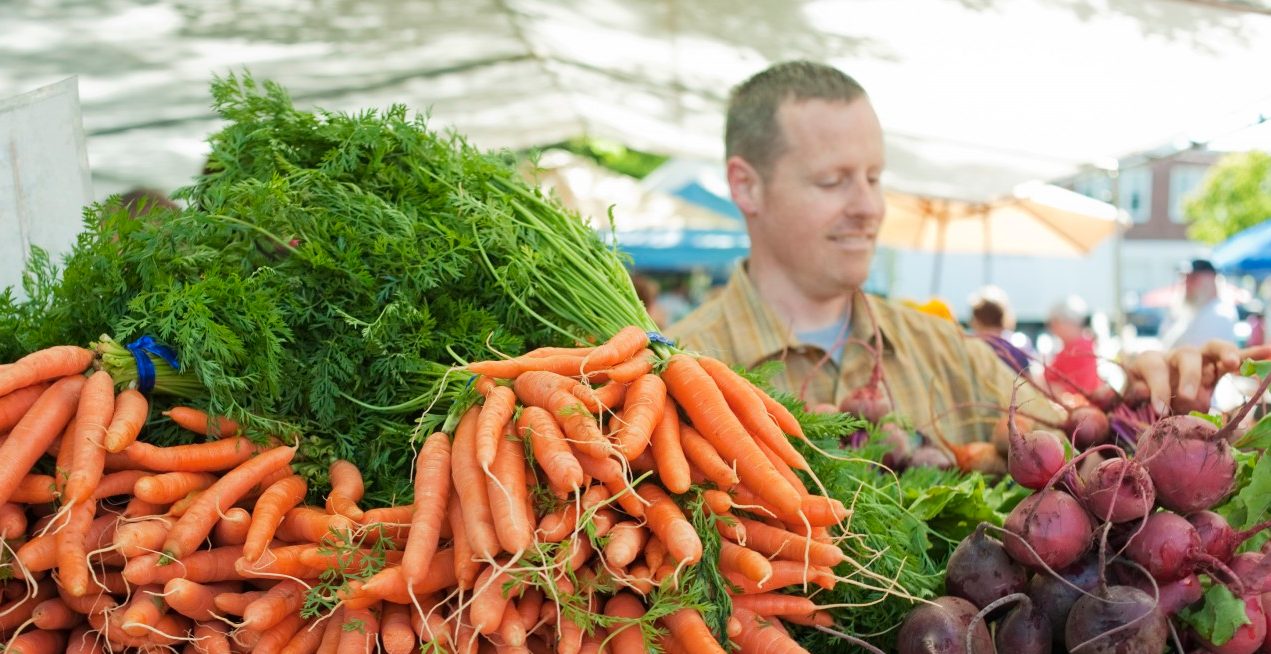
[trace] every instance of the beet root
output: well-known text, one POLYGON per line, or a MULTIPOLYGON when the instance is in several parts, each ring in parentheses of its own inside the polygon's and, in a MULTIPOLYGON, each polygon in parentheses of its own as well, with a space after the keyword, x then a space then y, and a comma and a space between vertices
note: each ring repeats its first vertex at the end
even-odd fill
POLYGON ((969 600, 979 609, 998 599, 1022 591, 1027 581, 1027 574, 1024 568, 1010 557, 1001 542, 985 534, 985 525, 981 524, 957 546, 947 563, 946 587, 949 594, 969 600))
POLYGON ((928 467, 946 470, 953 468, 954 463, 951 457, 942 450, 937 447, 929 445, 925 445, 914 449, 909 458, 909 465, 912 467, 928 467))
POLYGON ((1046 490, 1026 498, 1013 509, 1006 519, 1003 541, 1006 549, 1014 559, 1031 568, 1041 568, 1043 563, 1052 569, 1061 568, 1073 563, 1085 553, 1091 544, 1093 528, 1088 514, 1071 495, 1057 490, 1046 490))
POLYGON ((1182 609, 1201 599, 1204 591, 1199 578, 1196 574, 1191 574, 1170 582, 1157 582, 1155 589, 1152 582, 1139 569, 1128 569, 1117 576, 1126 585, 1135 587, 1143 591, 1151 597, 1159 593, 1158 609, 1167 616, 1172 616, 1182 609))
POLYGON ((1220 561, 1225 562, 1230 560, 1241 542, 1237 534, 1224 517, 1212 511, 1199 511, 1188 515, 1186 519, 1197 531, 1203 550, 1207 553, 1220 561))
POLYGON ((1072 437, 1074 446, 1079 450, 1084 450, 1094 446, 1110 442, 1112 435, 1111 427, 1107 414, 1097 407, 1088 405, 1074 408, 1070 412, 1065 426, 1067 431, 1072 437))
POLYGON ((1052 626, 1052 638, 1057 645, 1063 646, 1067 617, 1074 603, 1082 594, 1074 586, 1088 592, 1094 592, 1099 585, 1099 562, 1097 556, 1092 554, 1082 558, 1078 562, 1057 571, 1061 578, 1053 576, 1043 571, 1033 576, 1026 585, 1026 592, 1036 607, 1046 614, 1052 626))
POLYGON ((1161 506, 1180 513, 1189 513, 1209 509, 1229 495, 1234 487, 1236 464, 1229 444, 1224 440, 1216 438, 1219 429, 1205 419, 1187 415, 1175 415, 1159 420, 1140 436, 1137 459, 1148 471, 1156 488, 1157 500, 1161 506))
POLYGON ((1169 633, 1168 620, 1154 604, 1153 597, 1139 589, 1128 586, 1110 586, 1105 590, 1092 596, 1082 596, 1074 604, 1068 616, 1065 628, 1065 640, 1070 652, 1082 654, 1159 654, 1164 651, 1169 633))
POLYGON ((1141 530, 1129 541, 1126 551, 1128 557, 1143 567, 1159 582, 1173 581, 1191 574, 1195 570, 1196 554, 1202 552, 1199 535, 1191 524, 1179 515, 1167 512, 1157 512, 1146 518, 1141 530))
POLYGON ((898 654, 992 654, 994 650, 993 641, 984 622, 980 619, 970 631, 973 645, 971 653, 966 651, 968 627, 978 612, 975 606, 966 600, 958 597, 944 596, 936 599, 930 604, 920 604, 907 615, 898 632, 897 649, 898 654))
POLYGON ((1267 618, 1259 595, 1254 594, 1244 597, 1246 615, 1249 620, 1248 624, 1241 625, 1227 642, 1221 645, 1215 645, 1197 634, 1197 640, 1210 652, 1214 654, 1252 654, 1260 649, 1267 634, 1267 618))
POLYGON ((876 424, 893 411, 891 403, 878 384, 870 384, 856 390, 843 399, 839 406, 840 411, 857 415, 876 424))
POLYGON ((1107 522, 1120 523, 1142 518, 1152 511, 1155 503, 1156 493, 1150 477, 1145 468, 1132 459, 1113 458, 1103 462, 1088 475, 1082 477, 1082 498, 1087 509, 1099 519, 1107 522))
POLYGON ((998 653, 1021 654, 1049 654, 1052 650, 1052 641, 1053 627, 1047 614, 1026 596, 1001 620, 996 629, 995 642, 998 653))
POLYGON ((1066 461, 1064 447, 1059 437, 1050 431, 1036 430, 1025 433, 1017 433, 1011 436, 1011 444, 1008 452, 1007 467, 1010 476, 1020 485, 1030 489, 1037 490, 1044 488, 1049 481, 1063 466, 1066 461))

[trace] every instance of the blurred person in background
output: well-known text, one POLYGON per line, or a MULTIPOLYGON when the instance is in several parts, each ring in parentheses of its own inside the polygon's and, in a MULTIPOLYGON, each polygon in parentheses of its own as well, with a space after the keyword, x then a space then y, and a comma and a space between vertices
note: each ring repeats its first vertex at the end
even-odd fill
POLYGON ((1015 319, 1005 292, 996 286, 986 286, 971 297, 970 301, 971 307, 970 330, 977 336, 982 339, 991 347, 1001 360, 1017 373, 1030 368, 1031 353, 1023 348, 1028 346, 1027 338, 1014 332, 1015 319), (1023 347, 1016 345, 1017 338, 1023 347))
POLYGON ((157 209, 164 210, 181 210, 180 205, 156 189, 141 187, 137 187, 120 195, 120 203, 128 212, 131 217, 136 218, 146 215, 157 209))
POLYGON ((637 295, 651 318, 660 329, 666 327, 668 323, 666 314, 659 301, 660 285, 656 280, 646 275, 637 273, 632 275, 631 279, 637 295))
POLYGON ((1165 320, 1161 328, 1160 336, 1163 347, 1200 346, 1211 340, 1234 341, 1237 312, 1235 306, 1220 297, 1216 270, 1210 261, 1202 259, 1188 261, 1182 268, 1184 294, 1182 300, 1165 320))
POLYGON ((1085 301, 1075 295, 1071 295, 1053 306, 1049 314, 1047 326, 1049 332, 1063 344, 1045 370, 1044 379, 1055 393, 1091 393, 1102 383, 1097 373, 1097 361, 1094 339, 1088 327, 1089 311, 1085 301))
MULTIPOLYGON (((997 416, 969 416, 959 408, 989 403, 1001 407, 1008 402, 1017 377, 982 341, 966 338, 958 325, 863 293, 885 209, 881 178, 886 163, 882 127, 867 94, 855 80, 830 66, 805 61, 777 63, 734 88, 728 104, 725 131, 726 176, 734 202, 744 217, 751 244, 749 257, 737 265, 722 292, 666 331, 685 348, 748 368, 773 360, 784 363, 783 372, 771 381, 780 390, 796 393, 810 406, 833 404, 841 406, 867 392, 878 360, 891 412, 918 425, 935 424, 951 441, 987 440, 997 416)), ((1231 344, 1217 343, 1204 349, 1176 353, 1144 352, 1125 363, 1129 377, 1145 381, 1155 407, 1166 409, 1171 395, 1195 399, 1206 369, 1220 376, 1238 368, 1242 354, 1231 344)), ((1035 402, 1035 415, 1052 414, 1047 402, 1035 402)), ((1027 385, 1020 389, 1019 402, 1037 397, 1027 385)))

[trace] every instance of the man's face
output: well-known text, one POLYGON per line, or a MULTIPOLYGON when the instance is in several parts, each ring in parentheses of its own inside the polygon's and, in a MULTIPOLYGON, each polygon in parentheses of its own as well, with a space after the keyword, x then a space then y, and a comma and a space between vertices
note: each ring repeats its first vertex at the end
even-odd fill
POLYGON ((1185 301, 1191 303, 1209 300, 1216 292, 1216 275, 1205 271, 1188 273, 1184 277, 1185 301))
POLYGON ((885 212, 884 198, 879 180, 884 167, 884 146, 881 125, 867 98, 860 98, 851 102, 812 100, 784 103, 778 111, 777 120, 786 147, 757 186, 752 216, 752 249, 780 263, 802 289, 817 296, 832 297, 862 286, 867 278, 878 231, 885 212))

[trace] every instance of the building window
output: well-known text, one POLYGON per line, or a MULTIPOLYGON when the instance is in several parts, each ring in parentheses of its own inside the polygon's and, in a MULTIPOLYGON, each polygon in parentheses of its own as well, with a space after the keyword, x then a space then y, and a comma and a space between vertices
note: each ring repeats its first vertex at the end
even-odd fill
POLYGON ((1180 164, 1171 168, 1170 172, 1169 201, 1169 218, 1176 223, 1181 223, 1185 220, 1183 207, 1186 199, 1198 189, 1202 183, 1208 170, 1208 166, 1192 164, 1180 164))
POLYGON ((1075 177, 1072 184, 1074 192, 1105 202, 1111 202, 1111 184, 1110 177, 1105 173, 1087 173, 1075 177))
POLYGON ((1119 172, 1119 206, 1126 211, 1135 223, 1145 223, 1150 220, 1151 210, 1152 170, 1147 167, 1140 166, 1123 170, 1119 172))

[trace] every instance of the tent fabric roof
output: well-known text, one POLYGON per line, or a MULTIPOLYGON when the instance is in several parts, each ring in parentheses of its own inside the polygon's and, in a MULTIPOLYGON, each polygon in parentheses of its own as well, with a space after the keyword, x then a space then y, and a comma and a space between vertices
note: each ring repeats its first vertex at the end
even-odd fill
POLYGON ((672 155, 717 159, 721 156, 722 110, 729 88, 772 61, 798 57, 826 60, 858 78, 869 91, 888 132, 889 184, 900 190, 974 200, 1004 193, 1021 181, 1070 175, 1084 165, 1158 146, 1208 122, 1264 110, 1271 99, 1271 3, 1266 0, 908 0, 665 0, 657 3, 608 0, 229 0, 46 0, 0 4, 0 96, 14 95, 77 74, 98 195, 144 183, 170 190, 200 170, 206 134, 217 126, 206 91, 210 76, 248 66, 255 76, 283 83, 301 103, 342 111, 403 102, 464 133, 483 147, 530 147, 585 133, 672 155))

